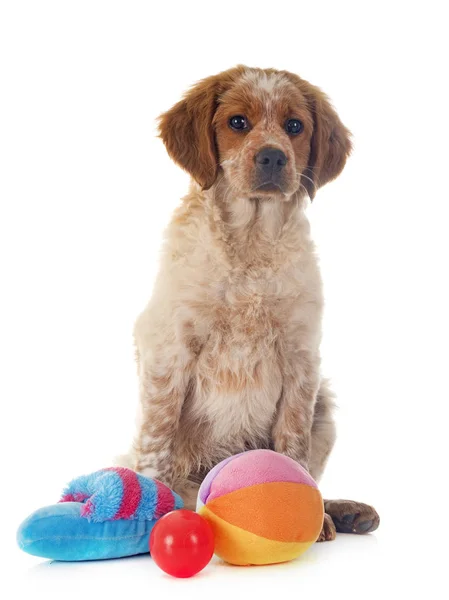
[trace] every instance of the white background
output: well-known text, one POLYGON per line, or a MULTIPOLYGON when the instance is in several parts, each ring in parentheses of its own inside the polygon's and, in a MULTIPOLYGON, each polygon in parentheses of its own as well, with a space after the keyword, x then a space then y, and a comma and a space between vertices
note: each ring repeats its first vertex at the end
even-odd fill
POLYGON ((0 296, 2 524, 2 586, 13 586, 5 597, 51 598, 152 597, 163 594, 192 598, 234 595, 312 597, 411 597, 426 587, 428 597, 443 598, 440 542, 447 539, 447 367, 448 153, 447 34, 442 2, 232 2, 34 1, 16 0, 0 4, 0 250, 2 291, 0 296), (134 320, 151 293, 163 228, 187 188, 188 177, 172 164, 155 134, 155 120, 194 81, 239 63, 292 70, 326 90, 354 136, 355 151, 340 179, 321 190, 308 212, 321 259, 327 305, 323 346, 324 370, 333 380, 339 401, 339 439, 320 487, 325 497, 348 497, 374 504, 381 515, 381 528, 371 537, 339 536, 336 542, 314 546, 300 561, 277 567, 238 569, 217 563, 188 583, 163 576, 147 557, 78 565, 52 564, 23 554, 15 547, 15 532, 21 520, 39 506, 55 502, 68 479, 110 464, 113 456, 127 449, 133 430, 137 391, 131 332, 134 320))

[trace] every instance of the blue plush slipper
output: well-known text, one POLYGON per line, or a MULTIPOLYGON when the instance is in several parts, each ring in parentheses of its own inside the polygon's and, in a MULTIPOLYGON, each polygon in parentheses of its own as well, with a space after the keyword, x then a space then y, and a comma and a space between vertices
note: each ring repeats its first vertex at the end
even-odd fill
POLYGON ((27 518, 20 527, 17 534, 18 543, 21 549, 30 554, 55 560, 68 561, 77 561, 116 558, 150 552, 148 545, 150 532, 160 516, 183 506, 181 498, 160 482, 143 477, 128 469, 118 468, 104 470, 73 480, 65 491, 60 503, 39 509, 27 518))

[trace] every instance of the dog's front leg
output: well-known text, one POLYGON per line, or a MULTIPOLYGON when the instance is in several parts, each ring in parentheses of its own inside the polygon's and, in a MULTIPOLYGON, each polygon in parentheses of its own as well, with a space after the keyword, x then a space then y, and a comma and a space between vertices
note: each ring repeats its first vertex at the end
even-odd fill
POLYGON ((176 476, 173 444, 178 428, 183 404, 191 373, 193 357, 186 348, 162 346, 155 351, 155 359, 146 361, 140 357, 140 424, 134 441, 135 461, 134 467, 136 471, 149 477, 156 478, 171 487, 176 476))
POLYGON ((275 450, 292 458, 308 470, 311 450, 311 434, 314 410, 320 379, 318 370, 315 366, 316 361, 307 356, 303 356, 292 364, 287 364, 284 371, 283 388, 277 411, 272 433, 272 440, 275 450))

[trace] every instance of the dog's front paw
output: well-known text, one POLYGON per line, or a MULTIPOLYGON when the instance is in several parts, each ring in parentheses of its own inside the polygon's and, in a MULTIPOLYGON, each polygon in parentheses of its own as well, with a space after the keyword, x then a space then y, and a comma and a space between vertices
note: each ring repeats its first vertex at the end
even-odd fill
POLYGON ((331 518, 328 514, 324 514, 324 518, 323 525, 322 529, 318 538, 316 541, 318 542, 331 541, 336 538, 336 528, 331 518))

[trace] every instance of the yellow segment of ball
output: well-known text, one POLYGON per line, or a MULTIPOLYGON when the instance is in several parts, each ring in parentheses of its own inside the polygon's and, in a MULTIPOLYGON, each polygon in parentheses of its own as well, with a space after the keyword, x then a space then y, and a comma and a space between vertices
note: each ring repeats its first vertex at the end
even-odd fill
POLYGON ((282 542, 265 538, 244 530, 228 523, 213 513, 205 506, 200 509, 200 515, 207 519, 213 528, 215 543, 215 554, 230 564, 242 566, 273 564, 293 560, 302 554, 313 544, 315 540, 307 542, 282 542))

